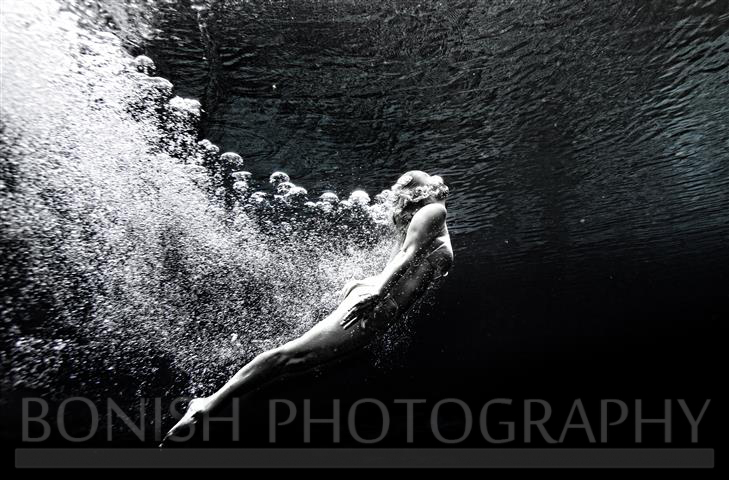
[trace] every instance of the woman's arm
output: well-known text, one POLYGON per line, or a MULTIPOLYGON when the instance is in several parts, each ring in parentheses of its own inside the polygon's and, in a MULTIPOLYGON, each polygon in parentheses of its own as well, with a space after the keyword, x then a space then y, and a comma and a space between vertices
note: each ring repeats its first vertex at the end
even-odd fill
POLYGON ((347 282, 343 288, 339 292, 339 298, 340 302, 344 300, 349 294, 352 290, 358 287, 363 286, 373 286, 378 284, 379 274, 362 279, 358 280, 354 279, 347 282))
POLYGON ((347 327, 351 324, 350 320, 355 312, 375 303, 388 293, 411 266, 418 254, 436 238, 441 234, 446 218, 446 208, 442 204, 436 203, 421 208, 413 217, 409 225, 404 242, 397 254, 388 263, 380 274, 371 278, 375 279, 371 292, 358 303, 342 322, 343 326, 347 327))
POLYGON ((401 248, 378 276, 378 287, 380 295, 386 295, 402 276, 408 270, 419 253, 441 234, 446 218, 446 208, 442 204, 434 203, 421 208, 413 217, 409 225, 405 239, 401 248))

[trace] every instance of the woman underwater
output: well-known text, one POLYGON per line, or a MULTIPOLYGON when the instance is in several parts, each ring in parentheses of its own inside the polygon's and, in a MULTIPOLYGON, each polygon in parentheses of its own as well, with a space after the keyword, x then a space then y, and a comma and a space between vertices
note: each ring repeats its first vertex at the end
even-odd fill
POLYGON ((192 400, 185 415, 166 435, 163 443, 206 416, 233 397, 248 393, 277 378, 311 369, 338 359, 369 344, 374 337, 381 334, 411 307, 437 279, 446 275, 453 262, 453 253, 446 222, 447 211, 445 205, 448 189, 440 176, 431 176, 421 171, 410 171, 403 175, 391 189, 393 205, 393 220, 401 236, 400 248, 379 274, 365 279, 348 282, 340 292, 342 301, 336 309, 302 336, 283 345, 260 354, 242 368, 220 389, 210 396, 192 400))

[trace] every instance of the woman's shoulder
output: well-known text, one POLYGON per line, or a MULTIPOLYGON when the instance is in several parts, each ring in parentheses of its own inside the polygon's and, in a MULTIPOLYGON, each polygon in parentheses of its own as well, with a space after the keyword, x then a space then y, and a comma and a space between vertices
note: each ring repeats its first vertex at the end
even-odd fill
POLYGON ((431 222, 434 221, 438 221, 445 222, 447 214, 447 210, 445 206, 441 203, 435 202, 426 205, 420 208, 414 215, 412 220, 427 221, 431 222))
POLYGON ((409 234, 422 235, 431 239, 435 233, 443 231, 446 227, 446 211, 445 206, 440 203, 433 203, 421 207, 414 215, 410 221, 407 230, 409 234))

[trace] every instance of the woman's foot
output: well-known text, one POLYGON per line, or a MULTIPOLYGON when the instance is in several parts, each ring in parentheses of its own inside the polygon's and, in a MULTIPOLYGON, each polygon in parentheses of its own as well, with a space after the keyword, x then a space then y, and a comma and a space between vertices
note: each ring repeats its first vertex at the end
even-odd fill
POLYGON ((190 428, 197 424, 203 418, 209 413, 209 401, 205 398, 195 398, 189 402, 188 408, 185 414, 178 422, 165 436, 160 445, 161 448, 169 445, 171 437, 176 436, 183 432, 186 428, 190 428))

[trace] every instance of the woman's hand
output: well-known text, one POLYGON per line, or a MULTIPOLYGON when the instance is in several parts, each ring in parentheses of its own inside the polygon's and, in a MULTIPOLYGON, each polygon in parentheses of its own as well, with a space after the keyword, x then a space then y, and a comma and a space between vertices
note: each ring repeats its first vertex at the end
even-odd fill
POLYGON ((344 301, 351 291, 358 287, 363 286, 373 286, 376 282, 376 277, 369 277, 364 279, 360 280, 353 279, 348 281, 344 286, 338 293, 339 300, 340 302, 344 301))
POLYGON ((340 325, 346 330, 368 315, 370 315, 381 299, 382 294, 380 288, 373 287, 362 294, 358 301, 353 305, 340 322, 340 325))
POLYGON ((362 284, 360 280, 351 279, 347 282, 342 289, 338 292, 338 296, 339 302, 342 302, 349 294, 353 289, 362 284))

